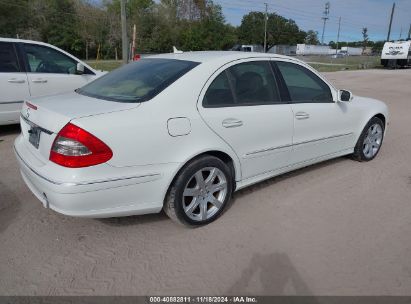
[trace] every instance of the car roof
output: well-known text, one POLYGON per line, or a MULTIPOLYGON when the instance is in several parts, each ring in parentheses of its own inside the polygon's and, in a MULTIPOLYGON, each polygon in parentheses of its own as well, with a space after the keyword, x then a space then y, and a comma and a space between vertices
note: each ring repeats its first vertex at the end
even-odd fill
POLYGON ((14 42, 29 43, 36 44, 47 45, 51 45, 43 42, 31 40, 18 39, 14 38, 4 38, 0 37, 0 42, 14 42))
POLYGON ((227 62, 237 60, 251 58, 285 58, 290 59, 290 57, 276 54, 268 53, 251 52, 231 51, 197 51, 193 52, 171 53, 155 55, 150 56, 150 58, 154 58, 171 59, 191 61, 195 62, 204 63, 214 61, 218 61, 222 60, 227 62))

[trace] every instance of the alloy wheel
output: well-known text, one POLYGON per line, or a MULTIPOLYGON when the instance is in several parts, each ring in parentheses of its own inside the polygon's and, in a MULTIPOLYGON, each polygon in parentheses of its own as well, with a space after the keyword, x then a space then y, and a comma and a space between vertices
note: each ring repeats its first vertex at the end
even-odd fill
POLYGON ((184 189, 183 196, 183 208, 186 215, 191 219, 195 221, 204 221, 209 219, 215 215, 223 206, 228 190, 227 179, 224 173, 220 169, 213 167, 206 167, 196 172, 189 180, 184 189))
POLYGON ((383 132, 382 127, 378 123, 371 125, 367 132, 367 134, 364 140, 363 145, 363 152, 366 158, 370 159, 374 157, 378 152, 380 148, 382 142, 383 136, 383 132))

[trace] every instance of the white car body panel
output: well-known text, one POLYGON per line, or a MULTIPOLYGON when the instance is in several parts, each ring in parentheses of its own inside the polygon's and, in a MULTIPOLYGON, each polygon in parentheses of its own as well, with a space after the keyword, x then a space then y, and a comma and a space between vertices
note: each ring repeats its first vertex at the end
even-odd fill
POLYGON ((30 96, 30 91, 29 91, 27 75, 26 73, 0 73, 0 125, 16 123, 21 109, 22 103, 25 99, 30 96))
MULTIPOLYGON (((28 120, 48 130, 51 134, 41 134, 41 145, 38 150, 28 143, 26 118, 22 118, 22 135, 16 139, 15 150, 24 180, 32 191, 45 206, 67 215, 89 217, 107 217, 160 212, 169 187, 181 168, 192 159, 204 153, 223 154, 232 160, 236 190, 271 177, 324 160, 352 153, 354 145, 367 122, 375 115, 383 115, 387 126, 389 118, 387 106, 382 102, 355 96, 351 102, 337 102, 337 89, 328 83, 335 101, 324 104, 280 104, 257 106, 244 106, 224 108, 202 108, 202 102, 205 92, 215 77, 228 66, 250 60, 282 60, 309 67, 297 60, 282 56, 262 54, 249 54, 241 52, 196 52, 192 53, 158 55, 153 58, 169 58, 202 62, 152 99, 141 104, 110 102, 82 96, 76 93, 47 97, 31 100, 38 109, 31 112, 28 120), (86 168, 70 169, 58 165, 48 160, 51 146, 59 130, 69 121, 93 134, 109 146, 113 152, 113 158, 106 163, 86 168), (234 118, 242 121, 243 125, 236 128, 224 128, 221 123, 228 118, 234 118), (309 113, 308 119, 296 119, 297 112, 309 113)), ((22 117, 26 117, 27 105, 23 105, 22 117)))
POLYGON ((63 74, 41 73, 27 73, 30 91, 30 98, 34 97, 38 97, 57 94, 61 94, 71 92, 75 89, 79 88, 83 86, 90 81, 96 79, 96 75, 69 75, 63 74))
POLYGON ((75 61, 81 64, 96 75, 86 74, 82 75, 66 74, 20 72, 16 73, 0 72, 0 92, 3 92, 0 96, 0 125, 4 125, 18 123, 21 108, 23 101, 43 96, 71 92, 91 81, 105 74, 105 72, 97 71, 82 61, 70 54, 56 47, 46 43, 35 41, 6 38, 0 38, 0 42, 4 42, 24 44, 30 44, 37 45, 53 49, 69 57, 75 61))

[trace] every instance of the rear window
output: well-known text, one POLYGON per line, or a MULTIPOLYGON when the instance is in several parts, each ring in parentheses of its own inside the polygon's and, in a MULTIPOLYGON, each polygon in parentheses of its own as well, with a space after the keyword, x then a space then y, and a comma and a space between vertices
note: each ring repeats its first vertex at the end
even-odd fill
POLYGON ((76 91, 77 93, 88 96, 101 99, 118 102, 127 102, 132 103, 143 102, 151 99, 193 68, 199 64, 198 62, 185 61, 172 59, 146 58, 133 63, 128 64, 96 80, 76 91))

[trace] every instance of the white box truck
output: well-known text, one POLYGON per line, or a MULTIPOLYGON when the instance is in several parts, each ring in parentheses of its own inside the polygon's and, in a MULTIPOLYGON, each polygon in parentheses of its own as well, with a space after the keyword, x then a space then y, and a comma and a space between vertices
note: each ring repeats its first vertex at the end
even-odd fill
POLYGON ((301 44, 297 44, 296 53, 298 55, 306 56, 309 55, 329 55, 330 46, 314 45, 301 44))
POLYGON ((341 53, 344 53, 345 55, 352 56, 358 56, 362 55, 363 50, 362 48, 352 47, 341 47, 341 53))
POLYGON ((407 41, 385 42, 382 52, 381 59, 381 64, 385 67, 389 66, 394 67, 399 66, 404 67, 411 64, 411 40, 407 41))

